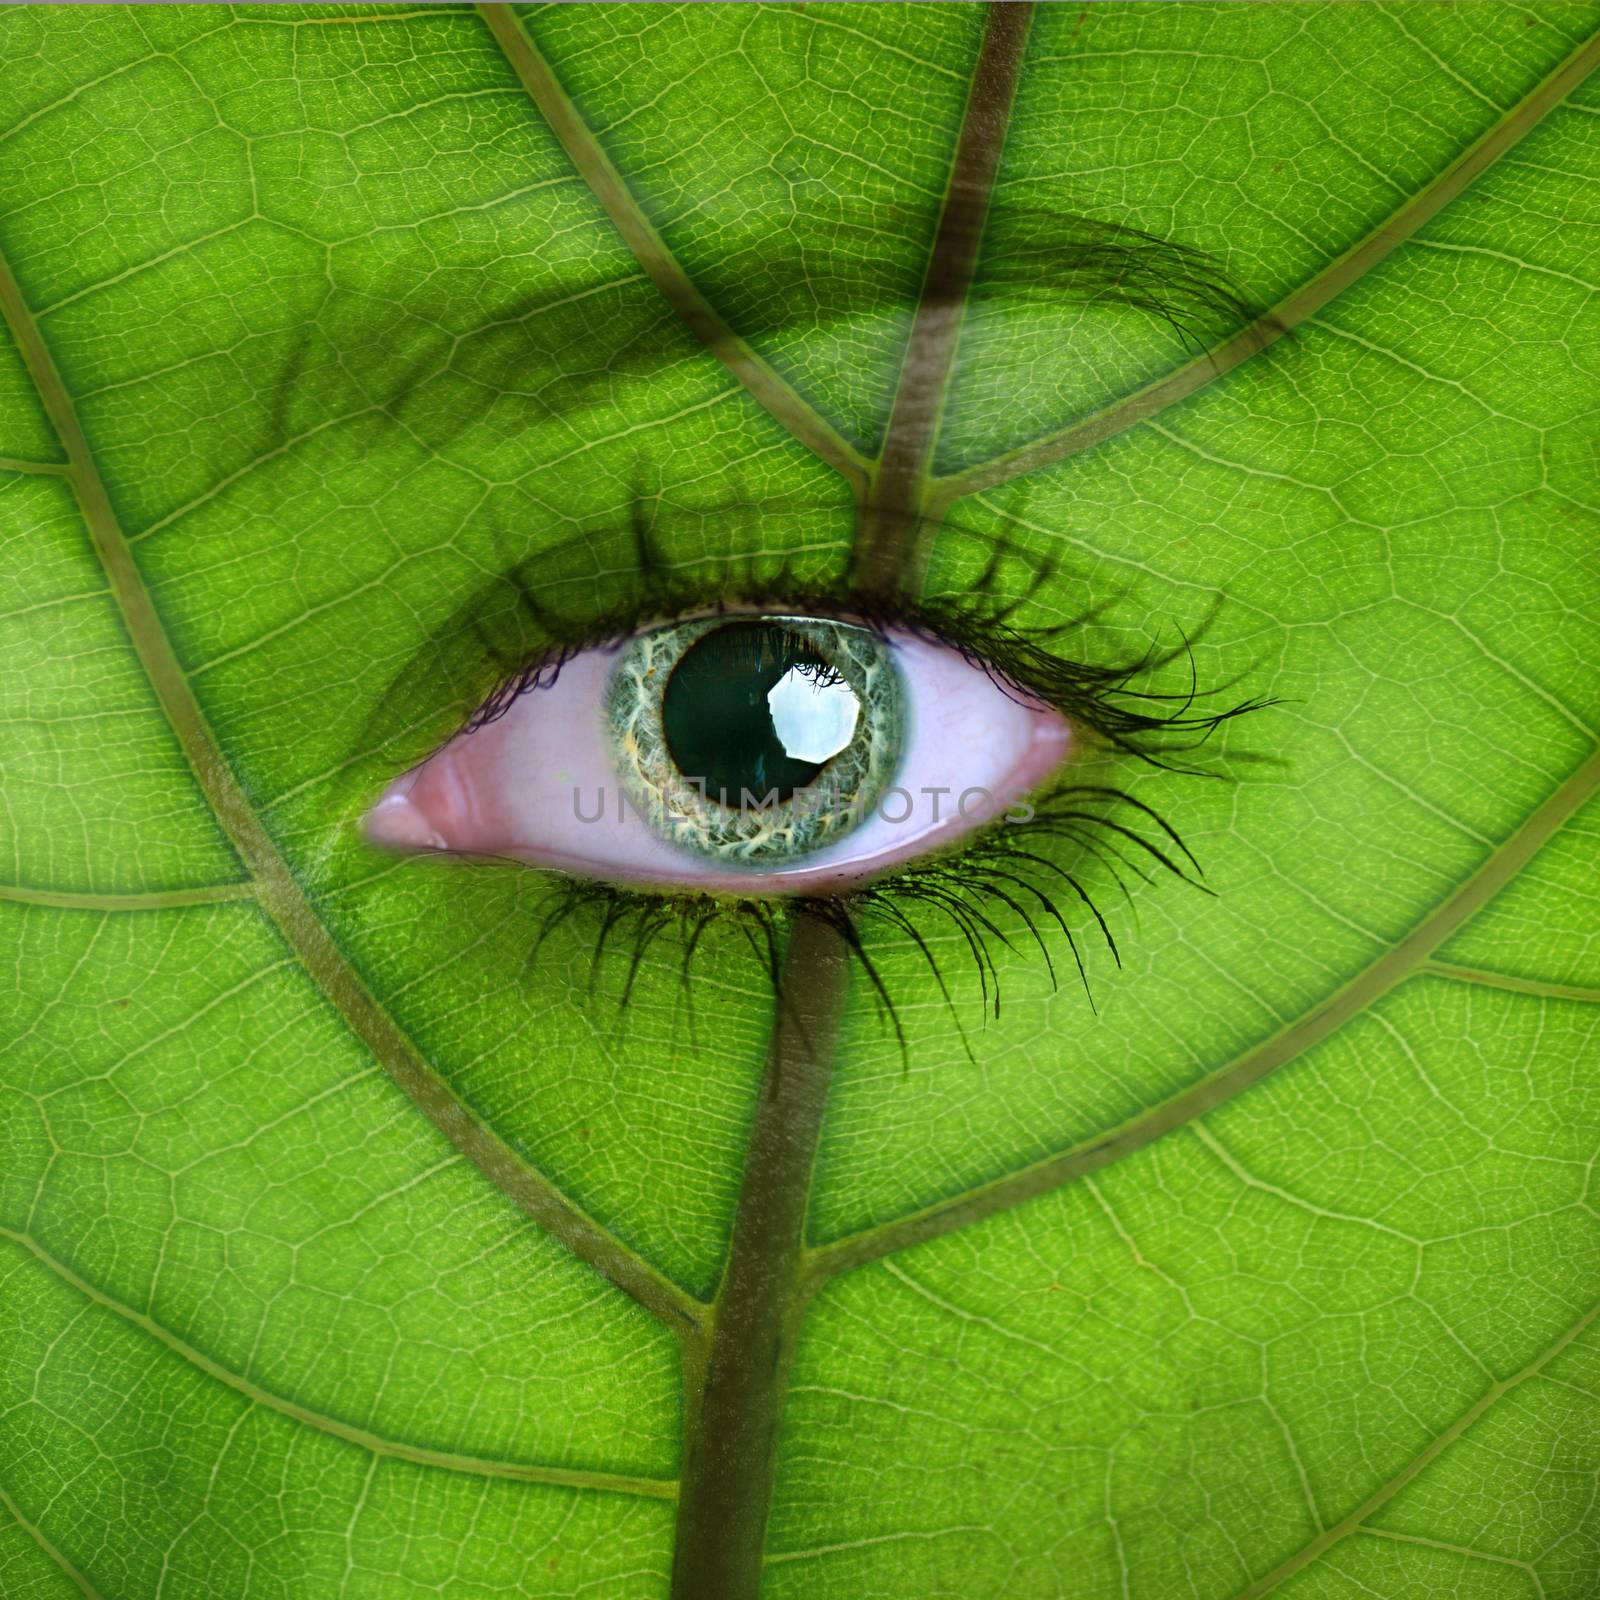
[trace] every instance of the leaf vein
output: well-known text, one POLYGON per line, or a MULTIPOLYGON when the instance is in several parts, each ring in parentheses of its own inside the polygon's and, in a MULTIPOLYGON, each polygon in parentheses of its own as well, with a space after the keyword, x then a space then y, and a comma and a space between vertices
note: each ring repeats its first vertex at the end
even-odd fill
POLYGON ((703 1306, 585 1212, 474 1113, 377 1001, 336 943, 249 799, 212 732, 161 620, 98 470, 73 402, 9 262, 0 254, 0 307, 70 464, 69 479, 135 650, 202 790, 242 861, 257 883, 260 902, 291 950, 343 1020, 426 1117, 487 1179, 557 1240, 683 1337, 698 1334, 703 1306))
POLYGON ((1327 267, 1233 335, 1179 367, 1099 411, 1029 443, 939 480, 932 509, 940 511, 957 499, 1075 455, 1161 412, 1275 343, 1382 262, 1532 130, 1600 65, 1600 32, 1585 40, 1552 72, 1431 182, 1327 267))
POLYGON ((815 1281, 939 1237, 1047 1193, 1109 1165, 1236 1097, 1334 1032, 1414 973, 1426 970, 1433 952, 1490 900, 1600 787, 1600 754, 1589 758, 1448 897, 1406 936, 1291 1023, 1208 1076, 1121 1125, 1048 1158, 897 1219, 837 1239, 811 1251, 809 1267, 815 1281))
POLYGON ((47 1537, 44 1532, 24 1515, 3 1487, 0 1485, 0 1505, 35 1544, 89 1600, 102 1599, 86 1578, 47 1537))
POLYGON ((860 480, 865 461, 858 450, 788 384, 723 318, 699 291, 645 213, 599 141, 561 85, 555 73, 506 4, 483 4, 476 8, 528 95, 655 287, 698 340, 727 368, 743 388, 800 442, 854 483, 860 480))
POLYGON ((1600 1314, 1600 1303, 1585 1313, 1521 1370, 1493 1385, 1398 1472, 1343 1519, 1308 1542, 1278 1566, 1242 1591, 1235 1600, 1260 1600, 1352 1532, 1360 1530, 1365 1521, 1396 1496, 1505 1395, 1533 1377, 1585 1333, 1600 1314))
POLYGON ((256 888, 253 882, 234 883, 165 890, 116 892, 56 890, 23 885, 0 885, 0 901, 64 909, 107 912, 161 910, 249 900, 255 898, 256 888))
POLYGON ((50 1254, 32 1236, 0 1226, 0 1236, 32 1256, 38 1263, 89 1301, 148 1335, 190 1365, 251 1403, 377 1455, 464 1474, 628 1494, 660 1499, 675 1499, 675 1482, 542 1464, 523 1463, 437 1450, 388 1437, 318 1411, 270 1391, 233 1372, 148 1315, 121 1302, 50 1254))

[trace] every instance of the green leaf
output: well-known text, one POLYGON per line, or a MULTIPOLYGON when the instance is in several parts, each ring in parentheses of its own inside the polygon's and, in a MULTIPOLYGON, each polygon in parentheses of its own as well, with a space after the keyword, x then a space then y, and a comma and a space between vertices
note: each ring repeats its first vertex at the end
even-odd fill
POLYGON ((1600 1042, 1596 260, 1599 6, 1183 5, 10 8, 0 22, 0 956, 0 1594, 34 1597, 784 1596, 1587 1600, 1599 1565, 1593 1168, 1600 1042), (970 1054, 915 949, 879 928, 865 937, 907 1037, 904 1054, 826 925, 795 919, 782 1007, 736 926, 710 929, 682 987, 678 950, 596 955, 597 917, 542 925, 535 875, 377 856, 356 835, 360 805, 453 727, 478 670, 443 635, 504 599, 494 575, 528 563, 544 605, 584 614, 629 594, 638 509, 683 582, 898 580, 964 593, 994 541, 1045 576, 1020 614, 1046 624, 1099 612, 1085 642, 1193 636, 1199 678, 1280 703, 1227 729, 1228 783, 1097 762, 1182 833, 1215 896, 1156 880, 1109 909, 1122 966, 1082 942, 1095 1006, 1014 940, 989 1021, 956 930, 931 933, 970 1054))

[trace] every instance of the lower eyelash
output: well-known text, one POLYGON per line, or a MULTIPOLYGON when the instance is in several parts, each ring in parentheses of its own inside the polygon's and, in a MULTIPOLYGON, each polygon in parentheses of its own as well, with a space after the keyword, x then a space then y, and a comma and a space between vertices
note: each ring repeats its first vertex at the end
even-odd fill
POLYGON ((1042 853, 1059 840, 1102 870, 1126 900, 1125 873, 1148 882, 1159 870, 1207 893, 1198 863, 1175 831, 1150 806, 1114 786, 1068 784, 1043 797, 1027 820, 994 825, 951 853, 932 855, 846 896, 739 898, 641 892, 598 881, 548 875, 543 914, 524 965, 531 968, 549 934, 576 914, 594 922, 590 990, 594 995, 607 952, 624 962, 617 1015, 625 1013, 646 959, 664 936, 677 944, 677 980, 693 1028, 692 969, 709 933, 725 929, 741 934, 776 1003, 781 1003, 781 949, 796 916, 817 917, 831 925, 867 981, 877 1011, 906 1057, 908 1047, 896 1000, 870 949, 875 929, 898 934, 919 952, 962 1038, 967 1041, 942 961, 929 938, 935 922, 952 929, 978 977, 983 1015, 1000 1016, 1000 968, 993 945, 1014 953, 1019 933, 1040 958, 1053 987, 1058 987, 1057 963, 1047 941, 1059 933, 1092 1007, 1094 1003, 1080 938, 1087 933, 1101 940, 1118 966, 1122 963, 1110 925, 1078 872, 1042 853))

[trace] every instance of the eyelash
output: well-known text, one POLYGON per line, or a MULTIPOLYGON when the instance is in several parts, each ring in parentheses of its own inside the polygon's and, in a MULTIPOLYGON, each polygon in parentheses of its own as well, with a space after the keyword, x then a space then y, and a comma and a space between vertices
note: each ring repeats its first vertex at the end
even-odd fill
MULTIPOLYGON (((1101 866, 1126 900, 1125 872, 1147 881, 1160 869, 1205 892, 1199 864, 1173 828, 1150 806, 1119 787, 1066 782, 1037 799, 1027 820, 991 824, 952 849, 909 863, 849 895, 766 899, 636 891, 596 880, 547 875, 546 908, 524 964, 530 966, 553 929, 580 913, 594 924, 596 976, 607 951, 619 945, 630 952, 618 1010, 623 1014, 649 951, 665 933, 680 943, 679 978, 692 1023, 690 969, 707 932, 720 923, 742 932, 779 1001, 781 937, 793 916, 808 915, 828 921, 866 977, 878 1011, 906 1051, 897 1005, 863 935, 874 924, 897 930, 917 949, 965 1041, 945 972, 919 919, 936 914, 955 930, 976 971, 985 1014, 1000 1015, 1000 970, 990 941, 1015 949, 1002 917, 1013 916, 1055 986, 1058 971, 1045 938, 1059 930, 1093 1008, 1083 952, 1056 895, 1086 914, 1117 965, 1122 963, 1110 926, 1079 876, 1039 850, 1062 840, 1101 866)), ((996 544, 978 581, 955 600, 906 600, 791 584, 780 575, 714 605, 674 583, 637 518, 633 530, 642 593, 626 607, 565 635, 520 583, 518 600, 550 645, 502 673, 461 730, 472 731, 505 714, 522 696, 553 684, 565 664, 584 651, 620 643, 645 626, 773 604, 791 612, 840 616, 880 630, 902 630, 956 650, 1008 694, 1050 705, 1115 753, 1166 771, 1219 776, 1187 761, 1223 724, 1274 702, 1252 698, 1213 713, 1194 709, 1201 700, 1190 640, 1105 667, 1081 663, 1053 653, 1052 643, 1097 621, 1089 615, 1046 628, 1020 627, 1011 620, 1051 581, 1054 568, 1036 569, 1021 593, 1002 603, 992 595, 1007 552, 996 544), (1169 693, 1130 685, 1181 660, 1188 664, 1188 687, 1169 693)))
POLYGON ((1156 866, 1206 894, 1198 863, 1177 834, 1154 810, 1121 789, 1073 784, 1046 797, 1030 819, 982 832, 967 846, 913 863, 847 896, 795 897, 779 900, 643 893, 599 881, 548 877, 545 914, 523 965, 530 968, 549 933, 576 913, 589 912, 597 919, 589 992, 594 993, 605 954, 615 945, 632 946, 617 1012, 624 1015, 645 957, 660 935, 675 932, 682 944, 678 978, 692 1020, 691 964, 709 928, 726 922, 744 935, 776 1000, 781 1000, 780 935, 795 915, 816 916, 833 927, 867 979, 878 1013, 893 1031, 903 1056, 908 1045, 889 986, 867 948, 862 931, 873 921, 903 933, 921 955, 965 1045, 967 1039, 943 967, 912 912, 931 909, 956 928, 979 979, 985 1015, 1001 1016, 1000 971, 989 942, 1016 949, 983 897, 997 901, 1015 915, 1055 986, 1057 974, 1045 937, 1054 928, 1063 935, 1092 1009, 1094 1004, 1084 960, 1070 925, 1048 891, 1021 874, 1029 867, 1064 883, 1093 919, 1096 930, 1120 968, 1120 954, 1108 923, 1081 881, 1065 868, 1025 846, 1050 837, 1065 837, 1103 864, 1112 857, 1111 879, 1127 898, 1119 868, 1148 881, 1156 866), (1082 806, 1129 806, 1155 827, 1162 843, 1082 806), (1100 827, 1146 858, 1130 860, 1109 842, 1086 839, 1084 830, 1100 827))

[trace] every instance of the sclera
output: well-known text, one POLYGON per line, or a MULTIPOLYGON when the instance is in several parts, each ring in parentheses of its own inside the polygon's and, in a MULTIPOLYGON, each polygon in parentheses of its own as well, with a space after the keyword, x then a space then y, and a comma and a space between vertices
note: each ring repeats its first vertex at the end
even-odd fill
POLYGON ((738 894, 837 894, 862 885, 898 864, 944 846, 991 819, 1003 827, 1008 808, 1054 773, 1072 744, 1069 725, 1060 714, 999 682, 959 650, 899 629, 883 633, 898 665, 907 698, 905 745, 894 782, 856 828, 810 856, 767 870, 726 869, 662 838, 626 802, 609 754, 601 711, 617 654, 615 647, 585 650, 563 665, 553 684, 527 691, 498 719, 459 735, 389 786, 364 820, 367 839, 387 848, 502 857, 590 878, 667 890, 738 894))

